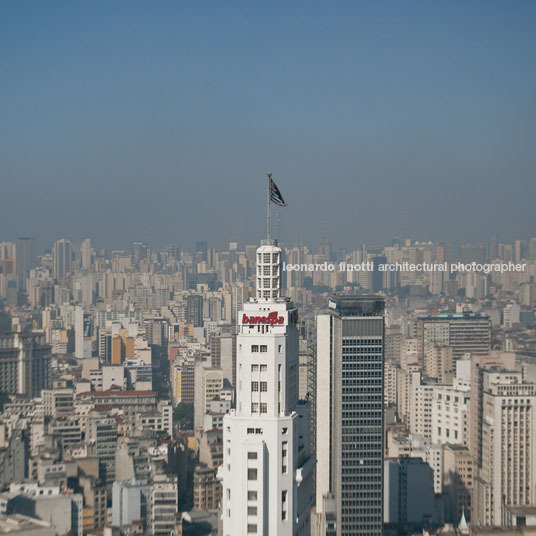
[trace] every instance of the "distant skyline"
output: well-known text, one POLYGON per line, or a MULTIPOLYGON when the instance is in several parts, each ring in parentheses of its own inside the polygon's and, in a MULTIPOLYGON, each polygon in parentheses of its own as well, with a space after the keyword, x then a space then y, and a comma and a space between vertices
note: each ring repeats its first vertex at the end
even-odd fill
POLYGON ((255 245, 264 236, 266 172, 271 172, 289 206, 281 210, 281 237, 287 245, 293 245, 300 225, 304 243, 318 243, 324 210, 327 215, 327 236, 336 248, 364 242, 385 244, 402 231, 402 211, 406 210, 408 235, 414 239, 453 242, 487 241, 494 232, 504 241, 535 236, 534 203, 536 199, 536 72, 535 3, 530 1, 374 2, 167 2, 120 2, 4 2, 0 7, 0 174, 1 180, 0 241, 35 235, 40 249, 63 237, 79 242, 89 235, 97 246, 125 248, 138 239, 156 247, 178 242, 188 250, 196 240, 206 239, 211 247, 222 248, 231 240, 255 245))
MULTIPOLYGON (((260 245, 262 237, 257 240, 247 241, 239 241, 232 239, 217 244, 208 239, 194 238, 183 241, 161 243, 137 241, 126 243, 116 243, 107 245, 96 240, 91 235, 78 240, 67 239, 75 246, 81 246, 84 239, 89 239, 93 250, 97 252, 104 248, 109 255, 113 251, 122 251, 133 254, 135 243, 142 243, 153 252, 161 253, 169 246, 173 245, 178 246, 180 251, 196 252, 197 242, 206 242, 208 250, 226 251, 232 242, 237 242, 239 250, 243 251, 245 246, 256 246, 260 245)), ((362 241, 355 241, 351 244, 335 243, 328 238, 328 242, 331 246, 333 256, 336 256, 338 250, 345 250, 349 252, 359 250, 364 246, 368 248, 385 247, 392 245, 400 238, 393 235, 392 239, 384 242, 362 241)), ((481 240, 454 242, 441 241, 432 239, 426 241, 407 236, 414 243, 425 244, 430 242, 439 245, 451 246, 453 253, 457 253, 460 246, 466 244, 490 246, 493 236, 481 240)), ((288 249, 298 246, 308 248, 311 253, 316 253, 317 246, 321 245, 322 241, 303 242, 299 244, 292 240, 287 240, 284 236, 277 244, 288 249)), ((36 253, 39 256, 43 254, 52 254, 55 242, 63 239, 66 237, 59 237, 49 243, 42 242, 38 237, 17 237, 27 239, 35 239, 36 253)), ((527 247, 529 239, 518 237, 513 240, 504 240, 497 236, 498 244, 507 244, 514 245, 515 240, 525 240, 527 247)), ((7 241, 16 242, 17 238, 7 241)), ((0 237, 0 242, 7 240, 0 237)))

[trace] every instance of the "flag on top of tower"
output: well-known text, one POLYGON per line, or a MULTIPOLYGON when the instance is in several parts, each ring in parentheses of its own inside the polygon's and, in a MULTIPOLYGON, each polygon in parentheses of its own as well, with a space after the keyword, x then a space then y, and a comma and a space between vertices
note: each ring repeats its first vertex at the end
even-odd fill
POLYGON ((287 206, 277 186, 272 178, 272 174, 268 173, 267 175, 269 179, 270 195, 270 201, 279 206, 287 206))

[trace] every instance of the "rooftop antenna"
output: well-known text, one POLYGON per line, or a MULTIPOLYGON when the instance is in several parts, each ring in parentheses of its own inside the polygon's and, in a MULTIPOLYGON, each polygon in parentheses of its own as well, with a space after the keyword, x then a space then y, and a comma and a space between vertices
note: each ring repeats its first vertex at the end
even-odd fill
POLYGON ((271 196, 271 187, 272 173, 267 173, 268 180, 267 183, 267 225, 266 234, 267 242, 271 241, 271 202, 270 204, 271 196))

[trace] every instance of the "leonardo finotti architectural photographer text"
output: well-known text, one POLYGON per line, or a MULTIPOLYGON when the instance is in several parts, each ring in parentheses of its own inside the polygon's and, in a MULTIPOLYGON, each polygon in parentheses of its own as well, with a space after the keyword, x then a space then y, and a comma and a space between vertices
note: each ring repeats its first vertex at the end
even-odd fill
POLYGON ((376 264, 373 262, 365 262, 354 264, 343 262, 335 263, 325 262, 321 263, 289 264, 283 262, 283 271, 295 271, 311 272, 322 271, 327 272, 344 271, 348 272, 369 271, 392 272, 448 272, 452 273, 473 271, 488 274, 492 272, 497 272, 501 273, 510 272, 524 272, 527 264, 521 263, 516 264, 511 262, 505 263, 462 263, 458 262, 454 263, 411 263, 407 262, 385 263, 376 264))

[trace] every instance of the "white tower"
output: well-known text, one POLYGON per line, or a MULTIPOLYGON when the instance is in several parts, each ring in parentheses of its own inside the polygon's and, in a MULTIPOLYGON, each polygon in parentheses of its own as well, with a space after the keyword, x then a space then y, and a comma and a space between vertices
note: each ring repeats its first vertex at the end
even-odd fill
POLYGON ((281 290, 280 266, 281 256, 281 249, 275 243, 275 241, 268 240, 264 240, 262 245, 257 250, 256 273, 257 274, 256 289, 256 295, 258 299, 263 299, 267 300, 280 298, 281 290))
POLYGON ((298 400, 298 347, 297 310, 289 300, 281 297, 281 250, 273 239, 266 239, 257 250, 257 296, 244 305, 238 316, 236 408, 224 417, 224 458, 219 473, 222 483, 222 516, 223 536, 252 535, 291 535, 310 534, 310 511, 312 500, 312 472, 315 462, 314 456, 309 453, 309 403, 298 400))

